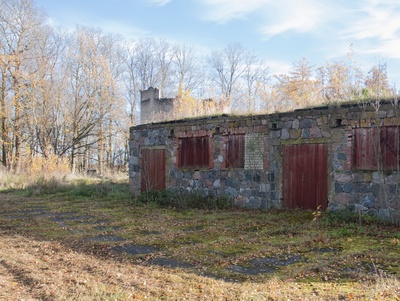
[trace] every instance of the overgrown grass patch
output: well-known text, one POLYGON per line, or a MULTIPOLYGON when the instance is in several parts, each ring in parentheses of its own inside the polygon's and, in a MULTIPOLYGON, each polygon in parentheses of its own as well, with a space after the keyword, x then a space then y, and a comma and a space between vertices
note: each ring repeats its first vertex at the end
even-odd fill
POLYGON ((142 193, 131 202, 135 205, 142 204, 151 204, 162 207, 167 208, 172 208, 180 210, 195 209, 214 210, 223 209, 227 209, 232 207, 232 202, 228 198, 222 197, 215 197, 209 196, 196 192, 189 193, 183 190, 177 190, 149 191, 142 193))
MULTIPOLYGON (((267 287, 287 291, 278 293, 284 299, 274 298, 270 300, 297 299, 312 296, 328 300, 353 294, 355 299, 376 298, 374 294, 387 293, 386 284, 391 288, 392 297, 400 293, 400 288, 393 285, 400 276, 400 268, 397 262, 400 253, 399 228, 370 219, 363 219, 351 212, 325 212, 272 210, 264 211, 219 207, 214 199, 201 205, 204 196, 194 196, 195 201, 186 200, 186 206, 177 206, 169 192, 149 193, 147 200, 131 198, 126 184, 99 181, 97 184, 80 182, 71 184, 69 191, 57 191, 25 196, 1 193, 0 211, 16 212, 39 207, 44 211, 56 214, 69 212, 93 217, 82 221, 65 219, 60 224, 45 216, 35 216, 34 212, 16 219, 8 218, 6 214, 0 214, 0 230, 9 233, 19 233, 39 241, 50 240, 79 254, 94 254, 98 260, 112 260, 106 264, 112 270, 112 265, 122 261, 125 266, 146 266, 148 260, 158 256, 169 258, 195 266, 194 271, 168 270, 151 267, 152 271, 159 273, 158 283, 166 288, 169 284, 162 279, 171 273, 187 284, 199 282, 198 274, 226 280, 212 280, 224 287, 230 281, 240 283, 244 288, 248 285, 260 285, 260 293, 267 287), (123 242, 94 241, 89 239, 101 235, 120 237, 126 239, 123 243, 157 247, 160 251, 155 254, 129 255, 109 251, 123 242), (273 273, 261 273, 247 274, 240 271, 254 270, 253 259, 278 258, 288 258, 292 256, 302 259, 287 266, 277 266, 273 273), (201 206, 187 205, 200 203, 201 206)), ((184 295, 183 290, 180 295, 162 294, 157 288, 141 286, 138 295, 152 296, 156 299, 178 299, 184 295)), ((128 294, 124 287, 116 285, 115 291, 101 288, 98 296, 111 296, 122 300, 128 294)), ((220 292, 229 300, 236 300, 234 294, 224 289, 220 292)), ((266 295, 254 294, 261 300, 267 300, 266 295)), ((87 285, 93 288, 100 283, 91 282, 87 285)))

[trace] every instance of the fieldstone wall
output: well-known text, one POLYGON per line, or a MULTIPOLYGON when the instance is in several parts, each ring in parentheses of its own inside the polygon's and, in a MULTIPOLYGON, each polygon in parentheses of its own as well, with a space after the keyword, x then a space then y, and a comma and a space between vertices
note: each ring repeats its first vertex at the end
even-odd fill
POLYGON ((237 205, 253 208, 282 208, 282 175, 283 166, 282 149, 284 145, 310 143, 319 143, 328 144, 328 208, 333 209, 349 207, 359 211, 378 215, 386 219, 400 219, 400 206, 399 193, 400 173, 396 170, 391 171, 367 170, 354 170, 352 163, 353 141, 353 129, 360 127, 400 126, 400 114, 398 104, 382 102, 379 106, 369 104, 363 105, 343 105, 339 107, 322 107, 268 115, 232 117, 227 116, 141 125, 130 129, 130 186, 133 193, 140 193, 140 149, 161 147, 166 149, 167 175, 167 188, 182 188, 188 191, 196 191, 207 195, 226 196, 233 199, 237 205), (179 169, 178 158, 179 138, 209 136, 211 165, 202 169, 179 169), (245 133, 245 167, 238 169, 226 169, 227 147, 227 136, 235 134, 245 133))
POLYGON ((130 137, 130 188, 133 193, 140 193, 140 177, 141 163, 140 150, 144 148, 156 148, 161 146, 165 148, 167 156, 166 160, 168 165, 167 187, 184 189, 189 192, 196 192, 212 196, 225 196, 233 199, 237 205, 253 208, 264 208, 279 207, 279 202, 275 188, 275 176, 264 168, 267 163, 265 144, 268 136, 268 131, 266 119, 259 117, 248 119, 223 117, 221 118, 201 119, 184 122, 180 121, 143 125, 131 128, 130 137), (211 162, 209 168, 193 169, 178 168, 178 156, 179 138, 196 137, 199 136, 209 136, 210 146, 209 145, 211 162), (244 169, 226 168, 227 150, 226 145, 228 134, 245 134, 247 155, 244 169))
POLYGON ((396 222, 400 222, 400 173, 398 167, 391 170, 361 170, 354 170, 352 167, 352 155, 354 139, 353 134, 353 129, 358 128, 362 128, 390 126, 400 126, 400 114, 399 107, 394 104, 382 104, 377 108, 371 105, 363 107, 349 107, 337 112, 333 117, 332 121, 335 127, 334 134, 332 141, 333 163, 332 161, 333 174, 332 194, 330 204, 331 209, 346 207, 350 207, 355 209, 356 211, 379 216, 383 219, 396 222))

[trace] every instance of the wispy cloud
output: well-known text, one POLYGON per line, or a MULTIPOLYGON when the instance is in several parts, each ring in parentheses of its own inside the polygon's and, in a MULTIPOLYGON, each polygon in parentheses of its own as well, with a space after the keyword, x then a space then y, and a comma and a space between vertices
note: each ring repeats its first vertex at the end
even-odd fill
POLYGON ((361 13, 360 15, 347 31, 349 37, 357 39, 373 38, 386 39, 391 39, 400 36, 400 4, 396 4, 392 1, 381 1, 371 0, 361 9, 361 13))
POLYGON ((322 1, 307 0, 307 1, 286 0, 284 1, 280 1, 279 4, 274 4, 271 8, 271 12, 268 19, 265 20, 266 24, 262 28, 261 32, 267 37, 269 37, 290 31, 303 32, 301 33, 315 31, 320 28, 321 25, 328 21, 329 17, 328 10, 329 12, 329 6, 322 1))
POLYGON ((156 6, 163 6, 171 2, 173 0, 149 0, 149 3, 156 6))
POLYGON ((350 25, 348 29, 344 31, 343 35, 348 39, 359 40, 365 43, 366 45, 363 50, 364 53, 375 54, 379 54, 386 57, 393 58, 400 58, 400 5, 397 1, 385 0, 387 1, 368 0, 360 9, 358 16, 350 25))
POLYGON ((97 24, 101 24, 100 27, 104 32, 108 33, 113 34, 117 33, 125 38, 129 39, 133 39, 144 36, 150 34, 147 30, 116 21, 111 20, 107 20, 105 19, 97 24))
POLYGON ((250 13, 263 8, 270 2, 273 0, 204 0, 202 1, 206 8, 206 13, 204 18, 214 22, 223 23, 233 19, 243 18, 250 13))
POLYGON ((270 0, 202 0, 203 5, 207 8, 205 18, 212 21, 222 23, 235 19, 245 18, 250 19, 254 22, 258 22, 257 26, 260 33, 268 37, 276 35, 292 30, 299 32, 308 32, 318 29, 320 25, 327 21, 332 13, 332 2, 327 0, 282 0, 278 1, 270 0))
POLYGON ((400 45, 400 38, 393 38, 395 39, 384 40, 370 46, 363 51, 363 53, 370 54, 378 54, 386 58, 400 59, 400 51, 399 53, 400 45))
POLYGON ((292 65, 285 61, 275 60, 266 60, 265 63, 269 68, 270 73, 273 74, 285 74, 289 72, 292 67, 292 65))

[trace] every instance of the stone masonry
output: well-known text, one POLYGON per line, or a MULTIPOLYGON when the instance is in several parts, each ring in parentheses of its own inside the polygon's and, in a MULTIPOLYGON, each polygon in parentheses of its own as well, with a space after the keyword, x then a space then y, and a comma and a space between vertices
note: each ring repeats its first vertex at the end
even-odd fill
POLYGON ((143 123, 155 122, 168 119, 166 118, 173 114, 174 104, 172 98, 160 98, 160 91, 156 88, 150 87, 146 90, 141 90, 141 101, 140 108, 141 106, 140 115, 140 122, 143 123))
POLYGON ((400 220, 400 173, 398 169, 386 170, 356 170, 352 161, 354 149, 354 129, 390 126, 400 126, 400 110, 396 103, 382 102, 379 106, 368 104, 361 105, 355 104, 305 109, 290 112, 251 116, 224 116, 139 125, 130 129, 130 191, 135 194, 140 193, 141 185, 141 149, 163 148, 166 152, 166 183, 167 189, 179 188, 208 195, 230 197, 236 205, 257 209, 283 208, 283 160, 282 149, 284 145, 304 144, 315 143, 328 145, 328 209, 335 209, 349 207, 358 211, 376 215, 386 219, 400 220), (209 136, 210 165, 205 168, 192 169, 179 167, 179 138, 209 136), (243 168, 227 168, 227 142, 229 135, 245 134, 245 162, 243 168))

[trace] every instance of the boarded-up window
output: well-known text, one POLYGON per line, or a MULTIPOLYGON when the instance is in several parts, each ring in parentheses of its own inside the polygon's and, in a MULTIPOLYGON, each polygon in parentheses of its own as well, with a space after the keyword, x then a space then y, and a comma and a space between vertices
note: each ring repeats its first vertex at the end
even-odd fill
POLYGON ((382 167, 385 169, 397 169, 399 161, 399 152, 400 148, 399 145, 399 127, 383 127, 381 130, 381 134, 380 139, 381 143, 382 163, 382 167))
POLYGON ((180 154, 179 167, 186 168, 202 168, 209 167, 209 139, 206 135, 205 137, 192 137, 184 138, 180 139, 180 154))
POLYGON ((142 161, 141 162, 142 166, 141 173, 141 188, 142 192, 150 190, 162 190, 166 189, 165 166, 165 149, 142 149, 141 153, 142 157, 142 161))
POLYGON ((363 170, 377 170, 379 167, 383 169, 396 169, 399 161, 399 129, 396 127, 383 127, 381 128, 355 128, 353 134, 354 138, 353 149, 353 168, 363 170))
POLYGON ((353 147, 353 167, 356 169, 372 170, 377 167, 378 141, 378 128, 355 128, 353 134, 353 140, 354 138, 353 147))
POLYGON ((244 134, 236 134, 234 135, 229 135, 228 137, 227 150, 227 164, 226 164, 228 168, 244 168, 244 161, 245 143, 244 134))

